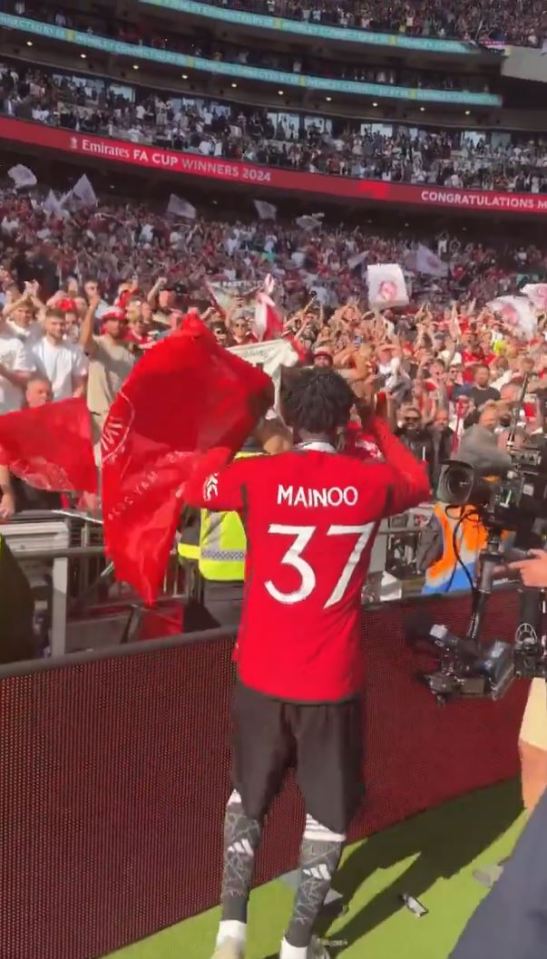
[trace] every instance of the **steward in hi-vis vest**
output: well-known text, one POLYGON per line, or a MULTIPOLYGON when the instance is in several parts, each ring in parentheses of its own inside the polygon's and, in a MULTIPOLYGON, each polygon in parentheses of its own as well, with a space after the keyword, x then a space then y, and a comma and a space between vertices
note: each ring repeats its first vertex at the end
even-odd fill
MULTIPOLYGON (((183 541, 179 545, 178 550, 180 558, 197 562, 200 574, 206 581, 227 582, 243 582, 245 571, 246 539, 244 528, 237 512, 222 512, 218 513, 202 509, 200 515, 199 542, 194 545, 183 541)), ((261 451, 254 452, 240 452, 235 458, 237 459, 261 455, 261 451)))
MULTIPOLYGON (((224 626, 237 626, 240 620, 247 544, 245 532, 238 512, 216 512, 202 509, 198 511, 187 511, 182 538, 178 548, 179 557, 186 570, 188 600, 184 617, 184 632, 224 626)), ((263 455, 263 450, 250 444, 235 457, 239 459, 263 455)))
MULTIPOLYGON (((247 545, 246 535, 239 513, 235 511, 219 512, 203 509, 187 509, 184 516, 183 531, 178 549, 179 557, 185 568, 187 603, 184 613, 184 632, 224 626, 231 627, 239 625, 242 605, 247 545)), ((240 460, 283 452, 291 447, 292 439, 288 430, 278 418, 261 421, 236 458, 240 460)))
POLYGON ((475 507, 471 506, 457 507, 438 502, 434 504, 432 517, 421 535, 417 556, 417 567, 426 573, 423 594, 442 593, 471 589, 470 579, 474 579, 478 556, 487 543, 487 532, 477 515, 475 507))

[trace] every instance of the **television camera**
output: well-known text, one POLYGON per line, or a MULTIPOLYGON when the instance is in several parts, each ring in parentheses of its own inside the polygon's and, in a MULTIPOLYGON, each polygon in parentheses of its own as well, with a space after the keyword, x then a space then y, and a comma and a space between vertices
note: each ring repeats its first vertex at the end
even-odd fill
MULTIPOLYGON (((487 528, 487 544, 478 557, 476 578, 472 585, 471 615, 465 636, 455 636, 443 625, 434 625, 426 637, 429 649, 434 649, 439 661, 437 671, 419 676, 441 703, 458 696, 501 698, 516 677, 547 677, 547 591, 521 588, 520 621, 513 644, 484 638, 483 633, 484 616, 496 574, 509 562, 525 558, 530 548, 543 548, 547 526, 547 441, 544 430, 530 437, 519 449, 516 442, 518 421, 528 384, 526 377, 519 401, 513 412, 507 447, 511 462, 503 476, 486 477, 466 462, 450 461, 442 466, 436 495, 440 501, 448 504, 446 508, 466 507, 466 516, 474 515, 487 528)), ((547 389, 537 394, 540 416, 545 428, 547 418, 547 389)), ((456 523, 454 534, 454 551, 459 560, 456 523)))

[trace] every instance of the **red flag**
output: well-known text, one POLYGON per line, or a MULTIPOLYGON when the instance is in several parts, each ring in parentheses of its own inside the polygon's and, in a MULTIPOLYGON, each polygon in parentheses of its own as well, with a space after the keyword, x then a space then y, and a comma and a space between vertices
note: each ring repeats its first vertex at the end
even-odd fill
POLYGON ((39 407, 22 410, 0 416, 0 463, 8 467, 11 472, 35 488, 52 491, 76 491, 97 492, 97 469, 94 461, 90 420, 85 400, 80 397, 49 403, 39 407))
POLYGON ((113 561, 117 578, 131 584, 148 603, 154 602, 161 584, 183 503, 184 484, 196 468, 203 469, 209 464, 213 473, 238 451, 259 417, 271 402, 272 383, 264 373, 218 345, 214 337, 195 315, 186 316, 183 328, 158 344, 140 359, 113 403, 102 435, 104 533, 107 553, 113 561))

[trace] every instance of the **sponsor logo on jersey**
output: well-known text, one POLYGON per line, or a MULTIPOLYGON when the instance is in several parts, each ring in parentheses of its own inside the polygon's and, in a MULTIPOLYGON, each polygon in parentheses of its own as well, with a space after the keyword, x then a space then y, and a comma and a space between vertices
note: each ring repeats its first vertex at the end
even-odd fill
POLYGON ((204 485, 204 499, 208 502, 218 495, 218 485, 219 475, 220 474, 216 473, 209 476, 204 485))
POLYGON ((354 506, 358 501, 359 496, 357 488, 353 486, 346 487, 314 488, 279 484, 277 492, 277 505, 300 506, 307 508, 349 506, 354 506))

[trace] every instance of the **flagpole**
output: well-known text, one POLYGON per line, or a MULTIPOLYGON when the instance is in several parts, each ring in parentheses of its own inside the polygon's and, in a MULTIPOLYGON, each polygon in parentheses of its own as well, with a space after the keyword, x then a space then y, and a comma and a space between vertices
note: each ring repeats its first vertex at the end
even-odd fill
POLYGON ((74 510, 58 509, 50 510, 54 515, 63 516, 73 519, 79 519, 102 526, 104 525, 103 518, 95 517, 90 514, 74 510))

